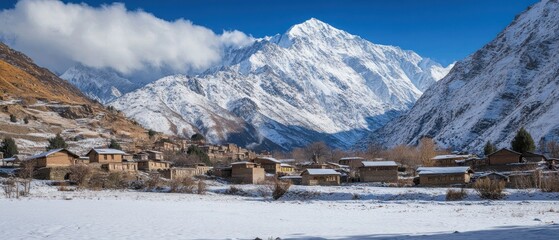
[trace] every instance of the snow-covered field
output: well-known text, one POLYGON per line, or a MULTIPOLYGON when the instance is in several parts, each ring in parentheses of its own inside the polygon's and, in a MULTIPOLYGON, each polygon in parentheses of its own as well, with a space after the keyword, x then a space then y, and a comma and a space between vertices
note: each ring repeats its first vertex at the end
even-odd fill
POLYGON ((210 192, 205 195, 119 191, 86 191, 62 192, 41 182, 36 182, 30 197, 18 199, 8 199, 0 197, 0 239, 253 239, 257 237, 264 239, 276 238, 287 239, 514 239, 556 239, 559 233, 559 194, 511 190, 507 191, 508 197, 502 201, 486 201, 478 199, 474 192, 470 192, 467 201, 453 202, 444 201, 445 188, 389 188, 358 185, 335 187, 315 187, 295 186, 290 189, 291 193, 277 202, 257 195, 265 187, 259 186, 240 186, 249 196, 226 195, 222 193, 230 186, 210 182, 210 192))

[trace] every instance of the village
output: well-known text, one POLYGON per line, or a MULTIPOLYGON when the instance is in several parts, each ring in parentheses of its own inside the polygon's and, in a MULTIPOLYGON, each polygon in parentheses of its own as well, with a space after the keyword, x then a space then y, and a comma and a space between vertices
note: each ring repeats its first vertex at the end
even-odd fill
MULTIPOLYGON (((518 152, 507 148, 496 150, 494 146, 486 150, 487 154, 482 157, 472 154, 442 151, 430 145, 426 160, 425 149, 418 153, 424 160, 403 161, 400 156, 393 156, 400 161, 379 157, 367 157, 342 155, 338 158, 331 154, 329 162, 317 149, 308 149, 309 159, 289 159, 277 158, 271 153, 266 151, 258 153, 233 144, 215 145, 207 143, 202 135, 196 134, 189 139, 161 138, 154 142, 151 149, 143 149, 136 147, 134 152, 125 152, 116 141, 111 140, 110 144, 78 154, 65 147, 55 148, 57 144, 64 147, 63 139, 58 135, 53 139, 49 150, 31 156, 13 155, 7 156, 0 151, 0 174, 4 188, 12 188, 18 183, 9 179, 33 179, 54 181, 64 185, 93 186, 99 190, 112 184, 106 183, 117 176, 120 185, 127 186, 132 182, 157 182, 141 189, 148 190, 162 186, 188 182, 192 185, 195 178, 199 184, 205 184, 203 178, 224 181, 230 184, 274 185, 281 190, 277 198, 284 194, 291 185, 347 186, 366 183, 388 187, 420 187, 475 188, 484 199, 501 199, 505 195, 501 193, 505 188, 524 189, 540 189, 544 191, 558 191, 559 180, 557 159, 529 151, 518 152)), ((450 188, 446 198, 462 198, 464 197, 450 188)), ((422 139, 423 148, 434 143, 429 139, 422 139)), ((4 143, 3 149, 9 151, 8 143, 4 143)))

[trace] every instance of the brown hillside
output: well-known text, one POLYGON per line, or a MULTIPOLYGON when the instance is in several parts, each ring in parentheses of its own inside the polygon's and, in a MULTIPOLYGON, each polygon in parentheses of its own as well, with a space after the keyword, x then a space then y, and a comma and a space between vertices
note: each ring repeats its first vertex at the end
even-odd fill
POLYGON ((146 130, 136 123, 128 119, 121 113, 112 109, 108 109, 100 104, 89 99, 76 88, 46 69, 35 65, 31 59, 23 54, 10 48, 4 44, 0 42, 0 138, 13 137, 24 154, 31 154, 43 151, 48 139, 58 133, 62 135, 70 145, 70 149, 81 153, 89 148, 106 146, 111 138, 117 139, 128 150, 132 150, 137 146, 142 146, 150 143, 146 130), (16 122, 10 121, 10 114, 17 118, 16 122))
POLYGON ((34 64, 32 60, 23 54, 12 49, 0 42, 0 91, 6 95, 23 98, 28 97, 50 101, 57 101, 66 103, 83 104, 89 104, 93 102, 82 94, 79 90, 49 71, 34 64))

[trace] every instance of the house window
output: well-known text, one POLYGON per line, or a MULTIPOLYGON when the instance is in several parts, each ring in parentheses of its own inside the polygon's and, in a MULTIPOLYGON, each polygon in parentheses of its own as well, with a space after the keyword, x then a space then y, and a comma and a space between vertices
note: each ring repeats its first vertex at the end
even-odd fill
POLYGON ((107 160, 107 155, 102 155, 104 156, 104 160, 107 160))

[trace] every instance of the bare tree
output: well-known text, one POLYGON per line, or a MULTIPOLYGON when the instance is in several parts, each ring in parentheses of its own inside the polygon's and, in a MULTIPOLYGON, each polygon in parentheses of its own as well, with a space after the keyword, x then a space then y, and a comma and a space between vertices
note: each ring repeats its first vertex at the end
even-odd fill
POLYGON ((437 152, 436 150, 436 146, 434 142, 431 138, 422 138, 419 143, 418 147, 417 147, 419 159, 424 166, 433 166, 434 162, 433 164, 432 158, 436 156, 437 152))
POLYGON ((305 151, 308 155, 309 156, 308 160, 314 156, 316 156, 319 162, 324 162, 326 159, 331 150, 330 149, 324 142, 315 142, 305 147, 305 151))
POLYGON ((559 156, 559 143, 558 143, 555 141, 550 141, 548 142, 547 143, 547 152, 549 153, 549 157, 554 158, 558 158, 559 156))

